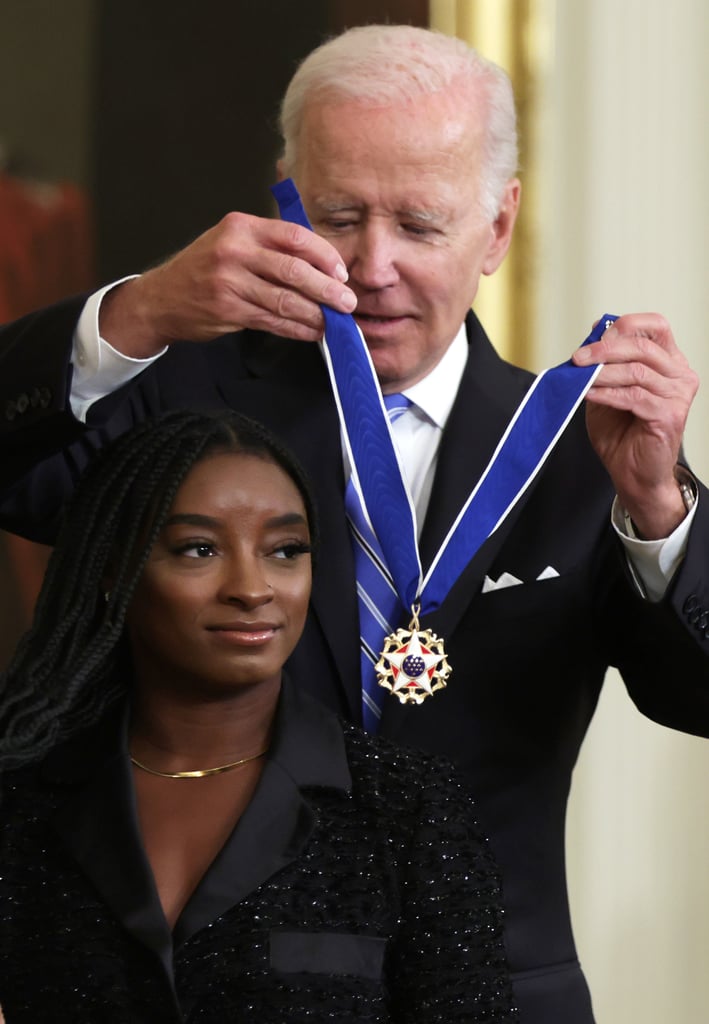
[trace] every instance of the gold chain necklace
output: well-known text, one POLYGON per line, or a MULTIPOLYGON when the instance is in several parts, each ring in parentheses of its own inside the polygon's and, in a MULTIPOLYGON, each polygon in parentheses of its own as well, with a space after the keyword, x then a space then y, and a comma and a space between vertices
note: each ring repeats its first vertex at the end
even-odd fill
POLYGON ((137 767, 150 774, 164 778, 175 779, 182 779, 199 778, 216 775, 229 771, 261 757, 268 752, 267 748, 258 753, 224 765, 208 769, 200 770, 173 772, 164 772, 149 767, 131 756, 130 760, 137 767))

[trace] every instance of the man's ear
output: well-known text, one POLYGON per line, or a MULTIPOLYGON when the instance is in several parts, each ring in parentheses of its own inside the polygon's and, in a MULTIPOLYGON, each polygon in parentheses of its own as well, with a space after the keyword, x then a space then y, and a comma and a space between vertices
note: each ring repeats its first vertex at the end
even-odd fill
POLYGON ((482 268, 482 274, 491 275, 496 271, 502 262, 509 248, 519 207, 521 191, 521 184, 518 179, 512 179, 506 183, 498 214, 491 226, 491 234, 489 247, 482 268))
POLYGON ((287 176, 285 173, 283 166, 283 158, 278 158, 276 165, 277 182, 283 181, 287 176))

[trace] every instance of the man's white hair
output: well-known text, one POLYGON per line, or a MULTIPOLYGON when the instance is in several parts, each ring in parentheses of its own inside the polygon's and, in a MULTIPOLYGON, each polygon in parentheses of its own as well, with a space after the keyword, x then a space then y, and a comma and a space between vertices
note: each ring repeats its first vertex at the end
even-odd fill
POLYGON ((280 126, 284 144, 282 167, 287 175, 295 170, 301 124, 306 103, 316 99, 351 100, 375 106, 412 101, 418 95, 429 95, 454 88, 459 92, 461 104, 470 108, 478 104, 485 120, 484 149, 481 171, 481 208, 486 219, 493 220, 498 213, 505 185, 517 172, 518 156, 515 106, 510 80, 502 69, 457 38, 426 29, 405 25, 366 25, 350 29, 313 50, 298 67, 286 91, 281 107, 280 126))

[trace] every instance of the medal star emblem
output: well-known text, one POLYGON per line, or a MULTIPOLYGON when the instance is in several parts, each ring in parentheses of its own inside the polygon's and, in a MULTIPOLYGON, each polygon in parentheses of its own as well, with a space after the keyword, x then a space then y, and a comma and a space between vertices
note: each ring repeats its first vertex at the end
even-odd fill
POLYGON ((400 629, 386 637, 382 653, 375 667, 379 684, 389 690, 402 704, 410 702, 420 704, 437 690, 445 687, 451 670, 446 658, 442 640, 429 630, 420 630, 416 611, 408 630, 400 629))

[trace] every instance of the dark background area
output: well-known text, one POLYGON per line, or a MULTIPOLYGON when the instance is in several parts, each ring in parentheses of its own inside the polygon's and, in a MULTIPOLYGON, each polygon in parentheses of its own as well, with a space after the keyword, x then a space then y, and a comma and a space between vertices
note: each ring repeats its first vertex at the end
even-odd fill
POLYGON ((179 6, 170 0, 124 0, 104 4, 99 22, 96 97, 95 185, 100 279, 111 279, 162 258, 220 219, 230 208, 266 215, 270 210, 268 187, 277 155, 276 121, 279 99, 299 59, 321 42, 328 29, 327 0, 311 0, 306 4, 270 0, 237 4, 216 0, 179 6))
POLYGON ((99 280, 108 280, 163 259, 234 208, 266 216, 273 211, 268 187, 275 179, 275 163, 279 153, 277 122, 279 101, 300 59, 330 35, 349 25, 385 20, 427 24, 428 0, 349 2, 274 0, 204 0, 200 3, 180 5, 170 0, 112 0, 101 5, 97 29, 93 191, 96 199, 99 280))

